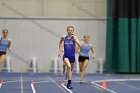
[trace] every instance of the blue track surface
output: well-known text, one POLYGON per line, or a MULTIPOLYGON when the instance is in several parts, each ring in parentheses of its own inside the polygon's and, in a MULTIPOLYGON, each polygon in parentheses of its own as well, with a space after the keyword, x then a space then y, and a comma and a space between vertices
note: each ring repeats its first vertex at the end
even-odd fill
MULTIPOLYGON (((96 84, 100 85, 103 83, 101 82, 97 82, 96 81, 101 80, 125 79, 126 78, 121 75, 113 74, 90 74, 86 75, 86 80, 87 82, 82 83, 84 84, 79 84, 79 82, 76 82, 79 80, 79 76, 78 74, 74 74, 73 78, 73 82, 72 82, 74 89, 73 89, 69 91, 59 82, 65 79, 65 76, 60 74, 56 75, 52 73, 48 74, 44 73, 35 73, 37 74, 29 73, 0 73, 0 80, 2 80, 4 81, 1 88, 0 89, 0 93, 33 93, 33 91, 31 85, 31 81, 34 80, 34 88, 36 92, 37 93, 106 93, 108 92, 102 89, 99 89, 92 84, 91 81, 94 81, 97 83, 96 84)), ((140 80, 136 80, 138 81, 115 81, 107 82, 107 88, 117 93, 140 93, 140 80)), ((63 82, 64 84, 66 86, 66 82, 63 82)))
POLYGON ((38 93, 44 93, 46 90, 46 92, 49 91, 51 93, 64 93, 56 84, 51 82, 49 82, 45 83, 35 84, 35 88, 37 92, 38 93))
MULTIPOLYGON (((109 82, 107 82, 107 88, 116 92, 117 93, 140 93, 140 80, 138 81, 117 81, 113 82, 115 81, 109 82)), ((100 84, 101 86, 101 83, 97 83, 100 84)))
POLYGON ((101 90, 93 86, 92 84, 88 83, 79 84, 79 82, 75 83, 73 83, 73 87, 74 87, 72 90, 73 93, 108 93, 104 90, 101 90))

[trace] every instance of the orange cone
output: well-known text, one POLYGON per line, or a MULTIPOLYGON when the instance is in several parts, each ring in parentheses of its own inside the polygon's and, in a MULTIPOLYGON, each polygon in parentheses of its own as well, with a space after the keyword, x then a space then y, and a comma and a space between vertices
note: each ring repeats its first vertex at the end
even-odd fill
POLYGON ((104 79, 102 83, 102 88, 105 89, 107 88, 106 81, 104 79))

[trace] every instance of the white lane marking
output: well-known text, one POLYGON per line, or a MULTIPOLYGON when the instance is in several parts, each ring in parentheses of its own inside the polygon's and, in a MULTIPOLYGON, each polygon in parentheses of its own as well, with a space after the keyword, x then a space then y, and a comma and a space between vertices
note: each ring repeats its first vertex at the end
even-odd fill
POLYGON ((20 81, 21 89, 21 93, 24 93, 23 88, 23 78, 21 73, 20 78, 21 83, 20 81))
MULTIPOLYGON (((53 78, 49 77, 51 81, 57 85, 64 93, 68 93, 66 92, 68 91, 65 91, 62 87, 66 88, 63 86, 61 87, 53 78)), ((69 91, 70 93, 74 93, 71 91, 71 92, 69 91)), ((66 89, 67 90, 67 87, 66 89)))
MULTIPOLYGON (((21 80, 16 80, 18 81, 15 80, 11 81, 6 81, 2 83, 14 83, 21 82, 21 80)), ((27 81, 31 81, 29 80, 22 80, 23 82, 27 81)))
POLYGON ((100 85, 95 83, 95 82, 92 81, 91 83, 96 86, 103 89, 104 90, 105 90, 112 93, 116 93, 116 92, 107 88, 105 89, 100 85))
MULTIPOLYGON (((140 78, 136 78, 138 79, 105 79, 107 80, 103 79, 107 82, 111 82, 116 81, 140 81, 140 78)), ((96 82, 102 82, 104 80, 96 80, 98 81, 93 81, 96 82)))
MULTIPOLYGON (((115 82, 126 86, 129 87, 139 90, 140 88, 127 84, 121 82, 123 82, 127 81, 125 82, 129 81, 127 82, 132 81, 132 82, 135 81, 140 81, 140 78, 136 78, 138 79, 112 79, 108 80, 108 79, 104 81, 109 82, 115 82)), ((97 81, 93 81, 97 83, 99 82, 102 82, 104 80, 99 80, 97 81)))
POLYGON ((2 83, 0 83, 0 89, 2 87, 2 83))
POLYGON ((42 83, 46 83, 51 82, 53 81, 39 81, 38 82, 34 82, 35 84, 42 83))
POLYGON ((3 83, 3 81, 1 81, 0 84, 0 89, 2 87, 3 83))
POLYGON ((75 93, 69 89, 65 86, 65 83, 62 83, 61 86, 67 90, 68 91, 70 92, 68 93, 75 93))
MULTIPOLYGON (((65 86, 66 82, 67 81, 63 81, 63 83, 61 84, 65 89, 71 93, 74 93, 72 91, 65 86), (65 83, 64 84, 64 82, 65 82, 65 83)), ((102 90, 104 89, 97 86, 94 86, 94 87, 98 89, 102 90)), ((91 84, 91 82, 87 81, 83 81, 83 83, 90 83, 91 84)), ((81 81, 72 81, 75 83, 79 83, 81 81)), ((92 85, 93 87, 93 83, 92 85)))
POLYGON ((36 93, 34 86, 33 82, 32 84, 31 82, 31 86, 33 93, 36 93))
POLYGON ((133 88, 137 90, 140 90, 140 88, 127 84, 123 83, 119 81, 120 82, 115 82, 117 83, 128 87, 133 88))

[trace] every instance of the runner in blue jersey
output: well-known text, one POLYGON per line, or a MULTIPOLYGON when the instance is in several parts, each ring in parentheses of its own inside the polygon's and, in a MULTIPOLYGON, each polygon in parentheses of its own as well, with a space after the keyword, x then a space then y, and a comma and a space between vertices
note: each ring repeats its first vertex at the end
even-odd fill
POLYGON ((74 34, 74 27, 72 26, 68 26, 67 28, 67 32, 68 34, 64 39, 62 43, 61 50, 61 52, 64 52, 63 59, 67 67, 67 75, 68 79, 67 88, 69 89, 73 89, 72 84, 71 86, 72 75, 72 71, 75 61, 75 53, 76 43, 80 48, 81 46, 81 45, 78 39, 74 34))
POLYGON ((89 43, 89 36, 88 35, 84 35, 84 42, 81 43, 81 48, 78 47, 77 50, 79 54, 79 59, 78 57, 79 62, 80 74, 80 83, 81 85, 84 78, 85 73, 89 60, 89 53, 90 49, 92 52, 92 56, 94 59, 95 55, 95 51, 93 49, 93 45, 89 43))
POLYGON ((6 29, 5 28, 2 32, 2 37, 0 37, 0 64, 2 64, 6 59, 6 54, 7 48, 10 52, 11 50, 11 40, 12 39, 8 38, 8 30, 6 29))

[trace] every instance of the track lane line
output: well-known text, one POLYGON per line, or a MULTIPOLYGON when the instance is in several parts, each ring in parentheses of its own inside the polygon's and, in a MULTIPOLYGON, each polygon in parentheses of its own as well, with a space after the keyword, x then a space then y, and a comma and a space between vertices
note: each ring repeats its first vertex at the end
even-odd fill
POLYGON ((34 83, 32 81, 31 86, 33 93, 36 93, 35 86, 34 88, 34 83))
POLYGON ((101 90, 105 90, 111 93, 118 93, 114 91, 107 88, 105 89, 100 85, 96 83, 93 81, 91 83, 96 86, 97 86, 96 89, 97 87, 103 89, 101 90))
POLYGON ((1 81, 0 79, 0 89, 2 87, 3 83, 2 79, 1 81))
POLYGON ((24 91, 23 88, 24 90, 23 85, 23 77, 21 73, 20 75, 20 83, 21 93, 24 93, 24 91))
POLYGON ((67 89, 66 86, 61 84, 61 86, 53 78, 49 77, 49 78, 52 82, 55 83, 64 93, 68 93, 69 92, 69 93, 74 93, 70 89, 67 89), (64 89, 66 89, 65 91, 64 89), (63 86, 61 87, 61 86, 63 86), (63 88, 65 88, 63 89, 63 88), (66 90, 68 90, 66 91, 66 90), (67 92, 67 91, 69 91, 67 92), (62 88, 63 87, 63 88, 62 88))

